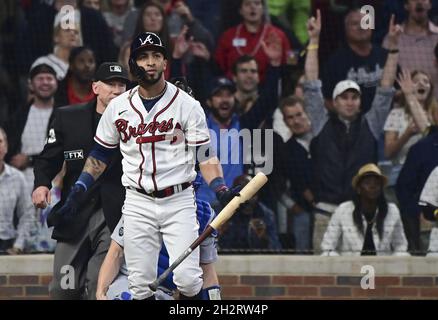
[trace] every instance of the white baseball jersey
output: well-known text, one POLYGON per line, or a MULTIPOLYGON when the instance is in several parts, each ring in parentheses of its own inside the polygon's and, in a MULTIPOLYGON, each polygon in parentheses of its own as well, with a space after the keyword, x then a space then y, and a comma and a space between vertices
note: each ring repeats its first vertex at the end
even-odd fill
POLYGON ((431 173, 428 178, 424 187, 421 194, 419 204, 421 205, 425 205, 430 204, 434 206, 438 207, 438 167, 436 167, 431 173))
POLYGON ((105 147, 110 148, 115 148, 120 144, 120 149, 123 156, 123 174, 122 181, 123 185, 138 188, 142 188, 148 193, 186 182, 191 182, 196 178, 194 154, 186 151, 186 146, 197 146, 209 143, 210 137, 205 114, 199 102, 167 81, 167 88, 164 94, 148 113, 138 93, 139 86, 132 89, 113 99, 103 114, 96 132, 95 141, 105 147))

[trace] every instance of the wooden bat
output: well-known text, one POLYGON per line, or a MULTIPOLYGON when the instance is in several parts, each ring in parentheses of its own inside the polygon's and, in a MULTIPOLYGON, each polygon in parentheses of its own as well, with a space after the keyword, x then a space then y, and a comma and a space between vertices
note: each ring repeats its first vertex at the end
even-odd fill
POLYGON ((158 287, 177 266, 194 250, 213 232, 216 230, 232 217, 240 205, 253 197, 269 179, 261 172, 251 179, 245 187, 239 192, 240 196, 234 197, 221 211, 212 222, 208 225, 204 231, 170 266, 153 282, 149 286, 150 290, 156 291, 158 287))

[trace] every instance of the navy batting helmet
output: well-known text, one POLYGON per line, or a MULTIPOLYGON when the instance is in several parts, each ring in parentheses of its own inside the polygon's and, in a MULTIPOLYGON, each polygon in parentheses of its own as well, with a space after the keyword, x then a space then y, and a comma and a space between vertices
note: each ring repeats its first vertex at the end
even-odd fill
POLYGON ((143 32, 136 36, 132 42, 130 49, 131 49, 129 61, 129 65, 131 73, 139 79, 141 80, 144 76, 145 70, 137 65, 136 61, 136 57, 140 51, 147 50, 152 50, 157 51, 163 54, 165 59, 167 59, 167 51, 161 40, 159 36, 154 33, 150 32, 143 32))

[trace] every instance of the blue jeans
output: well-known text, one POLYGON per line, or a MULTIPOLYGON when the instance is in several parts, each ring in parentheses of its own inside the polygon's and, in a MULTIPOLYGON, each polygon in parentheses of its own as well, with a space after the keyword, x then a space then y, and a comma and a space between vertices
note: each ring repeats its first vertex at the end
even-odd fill
POLYGON ((311 230, 311 213, 304 211, 297 214, 292 214, 292 232, 294 237, 295 243, 295 250, 300 253, 309 253, 312 249, 311 241, 312 237, 311 230))

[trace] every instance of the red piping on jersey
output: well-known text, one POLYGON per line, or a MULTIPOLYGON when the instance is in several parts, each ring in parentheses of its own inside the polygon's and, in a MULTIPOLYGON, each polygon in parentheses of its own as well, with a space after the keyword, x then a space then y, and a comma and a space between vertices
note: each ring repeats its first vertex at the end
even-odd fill
MULTIPOLYGON (((141 185, 142 175, 143 171, 142 167, 144 163, 145 159, 144 154, 143 156, 142 146, 143 145, 139 144, 139 149, 142 159, 142 160, 139 166, 140 173, 138 181, 139 188, 143 188, 141 185)), ((131 106, 134 110, 139 116, 141 121, 141 124, 144 124, 144 119, 140 111, 136 108, 135 107, 132 102, 132 94, 131 96, 132 88, 129 95, 129 101, 131 106)))
MULTIPOLYGON (((155 151, 155 143, 153 140, 152 145, 152 155, 153 167, 152 178, 154 186, 154 190, 157 191, 158 191, 155 177, 156 171, 155 151)), ((173 97, 167 105, 154 116, 153 121, 154 122, 156 122, 157 117, 168 109, 174 101, 179 93, 179 89, 177 89, 177 90, 173 97)), ((156 136, 155 135, 155 132, 153 132, 152 137, 156 136)))
POLYGON ((117 144, 110 144, 105 142, 97 136, 95 136, 95 140, 106 147, 111 148, 115 148, 119 145, 117 144))
POLYGON ((166 140, 166 135, 158 135, 156 136, 150 136, 146 137, 140 136, 142 137, 137 137, 136 142, 136 143, 140 144, 145 143, 150 143, 157 142, 161 141, 166 140))

